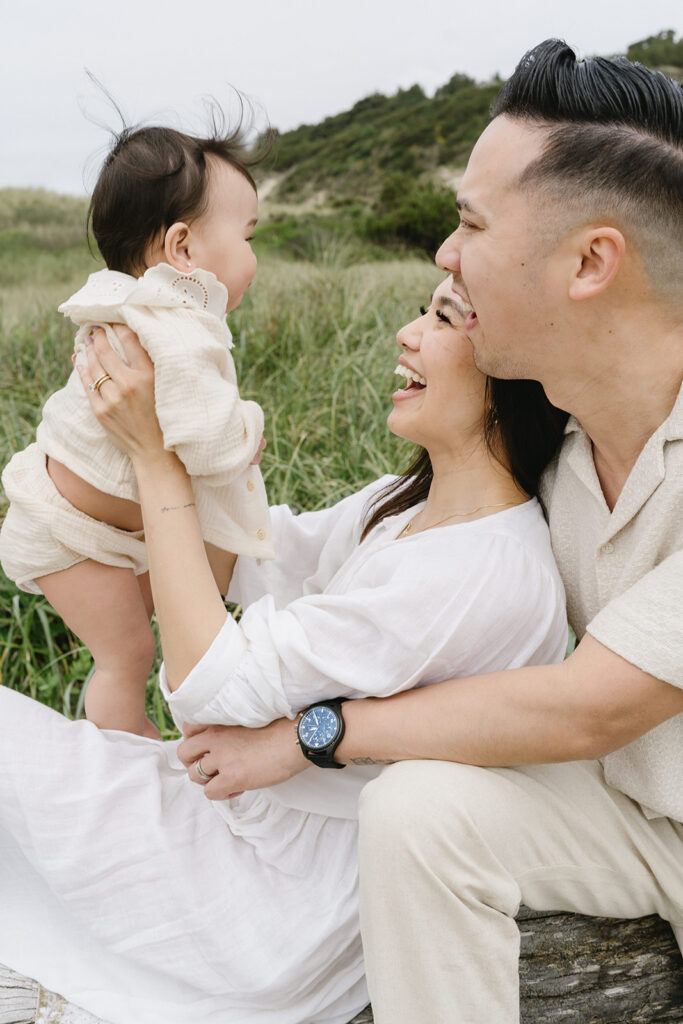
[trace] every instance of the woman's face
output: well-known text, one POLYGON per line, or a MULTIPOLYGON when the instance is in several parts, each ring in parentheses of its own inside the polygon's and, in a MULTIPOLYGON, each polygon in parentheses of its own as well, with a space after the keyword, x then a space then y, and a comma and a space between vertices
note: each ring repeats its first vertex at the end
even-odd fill
POLYGON ((482 439, 485 408, 486 377, 474 364, 472 346, 463 328, 467 312, 459 307, 459 297, 452 291, 450 276, 441 283, 434 293, 429 307, 415 320, 401 328, 397 335, 397 342, 402 350, 395 373, 405 378, 405 387, 392 394, 394 406, 388 418, 388 426, 393 433, 416 443, 427 449, 431 457, 450 452, 462 452, 463 446, 482 439))

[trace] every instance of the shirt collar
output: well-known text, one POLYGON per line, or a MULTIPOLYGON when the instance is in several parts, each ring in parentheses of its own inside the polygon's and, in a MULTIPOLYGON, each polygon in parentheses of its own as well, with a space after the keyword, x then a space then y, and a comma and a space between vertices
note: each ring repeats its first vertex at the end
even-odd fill
MULTIPOLYGON (((661 442, 683 439, 683 385, 682 385, 672 409, 668 416, 652 435, 661 434, 661 442)), ((564 429, 564 434, 568 435, 579 431, 584 432, 584 428, 575 416, 570 415, 564 429)))

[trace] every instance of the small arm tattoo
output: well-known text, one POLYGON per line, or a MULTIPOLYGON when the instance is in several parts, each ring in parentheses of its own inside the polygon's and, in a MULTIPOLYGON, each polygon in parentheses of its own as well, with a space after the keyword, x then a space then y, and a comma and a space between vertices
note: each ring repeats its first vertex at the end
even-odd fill
POLYGON ((349 759, 349 763, 360 766, 383 765, 387 765, 395 763, 392 759, 375 759, 368 757, 360 757, 358 758, 353 758, 349 759))
POLYGON ((180 509, 184 509, 194 507, 195 503, 191 502, 183 505, 173 506, 161 506, 161 512, 166 512, 180 509))

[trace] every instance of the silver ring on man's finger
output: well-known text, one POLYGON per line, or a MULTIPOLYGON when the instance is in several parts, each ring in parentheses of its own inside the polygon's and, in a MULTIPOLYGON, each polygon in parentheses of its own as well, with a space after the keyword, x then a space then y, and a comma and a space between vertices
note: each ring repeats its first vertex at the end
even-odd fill
POLYGON ((98 392, 99 394, 100 389, 105 382, 112 379, 109 374, 105 372, 95 381, 89 385, 89 389, 93 392, 98 392))
POLYGON ((212 776, 208 775, 203 769, 201 765, 201 761, 205 755, 203 755, 202 758, 198 759, 194 764, 195 769, 198 776, 203 782, 208 782, 212 776))

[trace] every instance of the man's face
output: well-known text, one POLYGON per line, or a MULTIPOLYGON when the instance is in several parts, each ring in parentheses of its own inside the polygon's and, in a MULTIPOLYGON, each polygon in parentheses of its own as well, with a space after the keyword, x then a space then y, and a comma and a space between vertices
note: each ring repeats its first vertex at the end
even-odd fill
POLYGON ((521 173, 543 150, 544 130, 500 115, 486 128, 473 150, 459 190, 458 201, 461 217, 459 228, 443 243, 436 256, 437 265, 453 274, 453 289, 473 308, 464 325, 473 346, 476 364, 481 371, 503 378, 528 377, 541 380, 560 328, 562 297, 559 256, 549 255, 547 223, 539 223, 540 209, 534 207, 534 191, 521 191, 516 185, 521 173))

